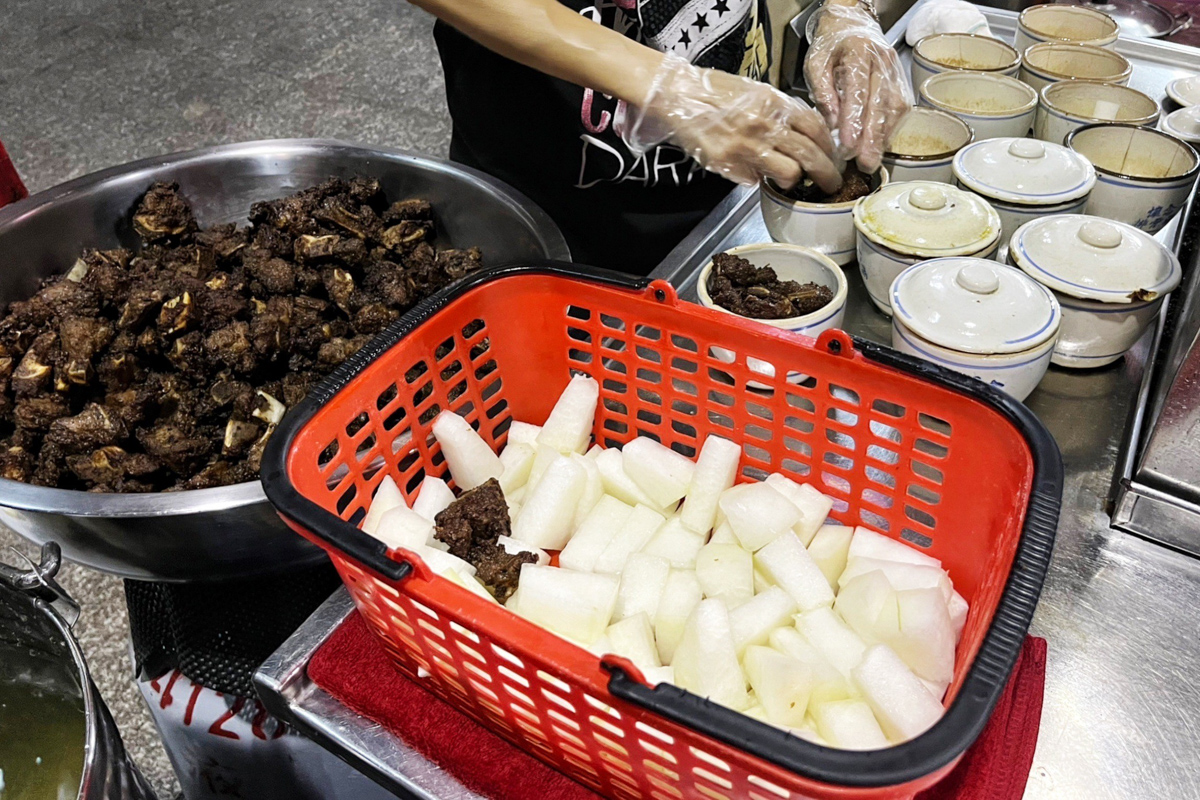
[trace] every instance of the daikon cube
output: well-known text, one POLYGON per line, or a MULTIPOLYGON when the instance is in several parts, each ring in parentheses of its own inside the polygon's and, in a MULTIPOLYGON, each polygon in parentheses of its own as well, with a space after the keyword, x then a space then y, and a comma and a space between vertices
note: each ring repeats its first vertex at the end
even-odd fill
POLYGON ((608 495, 604 495, 586 516, 578 529, 571 536, 559 555, 559 564, 564 568, 587 572, 592 572, 599 558, 633 511, 631 507, 608 495))
POLYGON ((382 541, 391 549, 402 548, 418 552, 428 544, 434 533, 434 524, 405 505, 400 505, 392 508, 382 515, 376 526, 374 537, 382 541))
POLYGON ((474 488, 492 478, 499 478, 503 471, 503 465, 490 446, 463 417, 448 411, 442 411, 434 421, 432 431, 440 446, 454 480, 460 489, 464 491, 474 488))
POLYGON ((797 508, 800 513, 800 518, 793 529, 802 542, 807 546, 824 523, 832 507, 833 500, 808 484, 799 484, 779 473, 773 473, 764 481, 789 499, 797 508))
POLYGON ((671 517, 662 525, 643 549, 642 552, 667 558, 676 569, 690 569, 694 567, 697 554, 704 545, 705 536, 693 532, 684 527, 678 517, 671 517))
POLYGON ((554 448, 544 445, 535 445, 535 457, 525 484, 522 488, 528 493, 537 487, 550 464, 562 455, 554 448))
POLYGON ((474 577, 463 573, 456 569, 447 569, 438 573, 438 574, 465 589, 495 604, 499 603, 486 587, 474 577))
POLYGON ((709 543, 698 550, 695 562, 695 570, 705 597, 722 599, 731 610, 754 597, 753 556, 737 544, 713 544, 709 543))
POLYGON ((436 522, 436 515, 453 503, 456 496, 443 479, 427 476, 422 480, 417 497, 412 506, 412 510, 431 522, 436 522))
POLYGON ((851 698, 859 695, 850 680, 838 670, 801 634, 794 627, 780 627, 771 632, 768 642, 769 646, 802 662, 810 668, 813 682, 810 697, 810 704, 851 698))
POLYGON ((451 553, 430 547, 424 547, 417 553, 429 569, 436 574, 441 575, 448 571, 456 571, 465 576, 474 577, 476 573, 476 568, 468 562, 455 556, 451 553))
POLYGON ((816 705, 813 710, 818 732, 832 747, 851 750, 874 750, 886 748, 889 744, 888 740, 875 717, 870 706, 862 700, 845 700, 834 702, 827 702, 816 705))
POLYGON ((713 528, 720 494, 734 485, 741 455, 741 447, 726 439, 710 434, 706 438, 698 457, 680 514, 683 525, 694 532, 706 534, 713 528))
POLYGON ((941 568, 941 562, 936 559, 905 543, 859 525, 855 530, 848 553, 849 558, 872 558, 941 568))
POLYGON ((515 445, 526 445, 536 449, 536 442, 538 434, 543 430, 540 426, 518 421, 514 419, 510 424, 506 446, 511 447, 515 445))
POLYGON ((577 454, 571 454, 572 460, 585 470, 586 482, 576 507, 575 515, 572 522, 572 529, 578 529, 588 514, 604 494, 603 484, 598 468, 593 460, 577 454))
POLYGON ((834 594, 828 582, 795 533, 788 531, 776 538, 756 553, 755 558, 756 565, 768 579, 791 595, 801 610, 805 611, 823 606, 831 606, 834 600, 834 594))
MULTIPOLYGON (((844 583, 839 592, 834 605, 835 610, 864 641, 872 644, 880 641, 880 630, 878 625, 882 613, 890 602, 894 604, 894 590, 883 572, 876 570, 858 576, 844 583)), ((898 618, 889 627, 898 627, 898 618)))
POLYGON ((730 614, 730 621, 736 649, 741 652, 750 645, 766 643, 772 630, 787 625, 796 609, 795 601, 783 590, 777 587, 770 587, 732 610, 730 614))
POLYGON ((866 649, 866 645, 858 635, 835 613, 831 609, 823 607, 799 614, 795 618, 797 630, 836 668, 845 675, 849 675, 852 669, 859 664, 866 649))
POLYGON ((536 448, 529 444, 514 444, 510 442, 499 455, 503 470, 499 478, 500 487, 506 496, 525 485, 531 472, 533 464, 536 458, 536 448))
POLYGON ((497 542, 508 554, 513 555, 525 552, 531 553, 535 555, 537 559, 536 564, 544 567, 550 563, 550 558, 548 553, 538 548, 531 546, 507 536, 502 536, 497 537, 497 542))
POLYGON ((947 573, 939 567, 861 557, 856 557, 848 561, 839 582, 839 587, 858 576, 873 571, 881 571, 895 590, 936 588, 942 591, 944 602, 949 603, 954 590, 947 573))
POLYGON ((948 685, 953 677, 956 637, 942 594, 937 588, 904 590, 896 593, 899 610, 899 636, 887 638, 887 643, 917 676, 939 685, 948 685))
POLYGON ((724 521, 715 527, 709 540, 709 544, 734 544, 741 546, 740 541, 727 521, 724 521))
POLYGON ((693 571, 672 569, 662 590, 654 618, 656 643, 661 663, 671 664, 676 649, 683 636, 685 625, 689 617, 702 598, 702 592, 693 571))
POLYGON ((661 596, 666 585, 671 569, 670 564, 665 558, 638 553, 629 556, 621 573, 618 600, 613 618, 619 620, 638 613, 646 613, 651 620, 655 620, 661 596))
POLYGON ((741 669, 731 633, 729 613, 724 603, 716 598, 700 601, 687 621, 683 634, 671 661, 674 672, 676 685, 693 693, 735 710, 745 709, 749 704, 746 686, 746 678, 741 669))
POLYGON ((721 494, 719 505, 743 547, 753 552, 767 545, 799 521, 800 513, 794 504, 773 488, 762 482, 737 485, 721 494))
POLYGON ((631 554, 641 551, 666 521, 664 516, 648 506, 638 505, 632 511, 619 531, 609 544, 597 562, 594 571, 612 574, 620 573, 631 554))
POLYGON ((623 471, 648 495, 656 506, 664 508, 679 501, 687 491, 695 470, 696 463, 649 437, 637 437, 624 445, 622 452, 623 471))
POLYGON ((643 672, 662 667, 655 643, 653 627, 647 614, 642 611, 637 614, 627 617, 610 625, 606 633, 611 648, 609 652, 628 658, 643 672))
POLYGON ((769 647, 755 645, 747 648, 744 657, 745 674, 753 690, 766 712, 769 721, 779 725, 799 727, 803 725, 813 681, 812 671, 809 666, 798 660, 769 647))
POLYGON ((561 549, 569 539, 576 506, 586 484, 586 474, 583 468, 566 456, 558 456, 547 469, 545 474, 527 497, 513 526, 512 537, 527 544, 544 549, 561 549))
POLYGON ((755 566, 754 575, 754 586, 756 594, 764 592, 775 584, 755 566))
POLYGON ((394 481, 390 476, 385 476, 377 489, 362 523, 361 529, 370 534, 375 535, 380 520, 387 511, 400 506, 407 506, 404 496, 394 481))
POLYGON ((522 564, 519 581, 520 600, 514 611, 529 620, 559 634, 583 642, 592 642, 604 633, 610 622, 617 598, 618 582, 613 577, 552 567, 522 564))
POLYGON ((662 666, 657 668, 645 669, 642 670, 643 676, 648 684, 653 687, 663 683, 674 684, 674 669, 670 666, 662 666))
POLYGON ((969 609, 967 601, 957 591, 953 591, 948 603, 948 609, 956 635, 956 641, 961 637, 969 609))
POLYGON ((601 450, 594 460, 600 472, 605 492, 632 506, 640 504, 649 506, 659 510, 659 505, 652 500, 624 471, 622 454, 620 450, 613 448, 601 450))
POLYGON ((846 566, 849 546, 854 528, 837 525, 824 525, 817 532, 807 548, 810 555, 835 592, 839 586, 838 581, 846 566))
POLYGON ((563 454, 574 453, 584 454, 590 441, 599 395, 599 383, 591 377, 576 375, 570 381, 560 396, 537 437, 538 444, 548 446, 563 454))
POLYGON ((880 643, 868 649, 852 674, 854 679, 887 737, 897 743, 910 739, 922 733, 939 720, 944 710, 941 704, 911 671, 894 651, 880 643))

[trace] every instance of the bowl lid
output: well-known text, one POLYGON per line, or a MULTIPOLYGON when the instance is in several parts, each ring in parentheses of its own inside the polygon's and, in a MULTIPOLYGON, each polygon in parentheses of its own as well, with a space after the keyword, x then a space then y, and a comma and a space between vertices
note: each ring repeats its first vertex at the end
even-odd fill
POLYGON ((933 343, 956 351, 987 355, 1019 352, 1035 347, 1054 337, 1059 328, 1061 313, 1059 305, 1049 290, 1017 269, 981 258, 958 257, 929 260, 907 269, 898 276, 891 288, 891 303, 895 318, 921 337, 933 343))
POLYGON ((1180 284, 1181 272, 1179 261, 1170 250, 1148 234, 1128 224, 1085 215, 1065 214, 1047 216, 1025 224, 1014 233, 1010 242, 1010 255, 1017 266, 1036 280, 1054 290, 1073 297, 1110 303, 1145 302, 1172 291, 1180 284))
POLYGON ((853 210, 855 227, 867 239, 904 254, 933 258, 937 257, 973 254, 997 238, 1001 227, 999 215, 984 199, 974 194, 943 183, 927 181, 913 181, 889 184, 858 201, 853 210))
POLYGON ((1096 170, 1086 158, 1064 146, 1028 138, 997 138, 977 142, 960 150, 953 160, 953 173, 964 186, 989 198, 1021 205, 1054 205, 1078 199, 1090 192, 1096 181, 1096 170))

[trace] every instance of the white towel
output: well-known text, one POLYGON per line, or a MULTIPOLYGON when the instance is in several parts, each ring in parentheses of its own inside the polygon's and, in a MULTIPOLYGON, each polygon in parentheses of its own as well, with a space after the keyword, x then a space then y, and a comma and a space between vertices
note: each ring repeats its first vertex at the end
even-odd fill
POLYGON ((906 31, 906 40, 910 47, 926 36, 936 33, 972 33, 991 37, 992 33, 984 16, 978 7, 965 0, 928 0, 915 14, 906 31))

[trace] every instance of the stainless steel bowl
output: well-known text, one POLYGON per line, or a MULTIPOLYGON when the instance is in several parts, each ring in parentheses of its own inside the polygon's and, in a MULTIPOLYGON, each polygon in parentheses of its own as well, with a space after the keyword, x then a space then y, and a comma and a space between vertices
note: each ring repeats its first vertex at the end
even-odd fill
MULTIPOLYGON (((274 140, 222 146, 134 162, 68 182, 0 210, 0 304, 31 296, 42 278, 69 269, 83 248, 133 246, 137 239, 129 223, 131 208, 151 182, 178 181, 201 226, 244 221, 251 203, 281 197, 330 178, 366 175, 379 179, 389 197, 420 196, 432 202, 438 215, 437 240, 441 245, 482 247, 486 263, 570 258, 564 239, 550 218, 531 201, 495 179, 452 163, 395 150, 321 140, 274 140)), ((229 578, 281 569, 320 559, 320 551, 282 525, 257 482, 212 489, 141 495, 101 494, 46 488, 0 479, 0 522, 36 543, 59 542, 67 559, 128 578, 173 581, 229 578)))

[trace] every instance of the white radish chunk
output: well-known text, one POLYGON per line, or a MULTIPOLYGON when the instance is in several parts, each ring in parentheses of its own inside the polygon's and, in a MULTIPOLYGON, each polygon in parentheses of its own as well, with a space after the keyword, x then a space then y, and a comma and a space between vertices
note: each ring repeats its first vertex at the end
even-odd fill
POLYGON ((874 715, 870 706, 862 700, 845 700, 836 702, 827 702, 814 706, 813 713, 819 735, 831 745, 838 748, 850 750, 875 750, 889 747, 889 742, 874 715))
POLYGON ((622 455, 621 451, 610 447, 600 452, 594 459, 600 472, 605 492, 632 506, 640 504, 659 509, 659 505, 652 500, 624 471, 622 455))
POLYGON ((630 556, 642 550, 666 521, 664 516, 648 506, 638 504, 627 518, 620 530, 609 544, 595 565, 594 571, 610 574, 617 574, 621 572, 630 556))
POLYGON ((856 557, 848 561, 845 569, 839 580, 839 586, 843 585, 858 576, 873 571, 881 571, 895 590, 937 588, 942 592, 944 602, 949 602, 954 591, 948 575, 941 568, 894 561, 888 561, 872 558, 856 557))
POLYGON ((493 478, 499 478, 503 471, 503 464, 488 444, 463 417, 448 411, 442 411, 434 421, 432 431, 441 447, 453 478, 460 490, 465 491, 476 487, 493 478))
POLYGON ((529 475, 523 487, 527 493, 533 490, 539 484, 547 469, 561 454, 553 448, 539 444, 535 449, 535 457, 531 467, 529 475))
POLYGON ((752 483, 735 486, 721 494, 719 505, 743 547, 752 552, 759 550, 793 527, 799 521, 800 513, 794 504, 773 488, 763 483, 752 483))
POLYGON ((628 658, 642 671, 661 668, 661 664, 655 643, 652 624, 647 614, 641 612, 611 624, 606 633, 611 648, 609 652, 628 658))
POLYGON ((546 422, 537 436, 537 443, 552 448, 563 454, 575 453, 584 454, 590 440, 599 396, 599 383, 591 377, 577 375, 572 378, 558 399, 546 422))
POLYGON ((442 575, 448 571, 456 571, 467 577, 474 577, 476 573, 476 568, 466 561, 457 557, 450 553, 430 547, 425 547, 418 554, 425 563, 435 574, 442 575))
POLYGON ((811 671, 813 683, 810 696, 810 705, 818 703, 853 698, 859 694, 848 679, 839 671, 801 634, 793 627, 781 627, 772 631, 768 641, 769 646, 808 665, 811 671))
POLYGON ((750 703, 746 687, 746 678, 739 663, 730 628, 729 612, 722 601, 714 599, 700 601, 688 620, 671 664, 675 674, 675 684, 679 687, 724 706, 737 710, 745 709, 750 703))
POLYGON ((683 526, 678 517, 670 517, 660 528, 642 550, 642 552, 667 558, 675 569, 693 569, 698 551, 704 546, 705 537, 701 534, 694 533, 683 526))
POLYGON ((513 420, 510 425, 508 432, 507 447, 511 447, 515 445, 525 445, 530 447, 536 449, 536 442, 538 435, 542 430, 541 426, 531 424, 515 420, 513 420))
POLYGON ((600 657, 612 652, 612 646, 607 634, 602 634, 600 637, 589 643, 583 644, 577 644, 597 656, 600 657))
POLYGON ((938 701, 942 701, 950 683, 935 683, 922 678, 921 682, 938 701))
POLYGON ((585 572, 592 572, 599 558, 633 511, 631 507, 608 495, 604 495, 586 516, 581 525, 571 536, 559 556, 559 565, 564 568, 585 572))
POLYGON ((725 521, 715 527, 709 540, 709 544, 733 544, 741 546, 740 541, 727 521, 725 521))
POLYGON ((722 599, 730 610, 754 597, 753 555, 736 544, 710 544, 701 547, 696 556, 695 570, 705 597, 722 599))
POLYGON ((600 453, 605 449, 599 444, 593 444, 591 448, 590 447, 584 457, 586 457, 593 460, 599 457, 600 453))
POLYGON ((506 496, 524 486, 528 480, 534 462, 536 458, 536 449, 530 444, 514 444, 510 442, 499 455, 503 470, 499 478, 500 487, 506 496))
POLYGON ((672 569, 662 590, 654 618, 656 644, 661 662, 665 664, 671 664, 677 648, 684 634, 684 629, 690 615, 702 599, 702 592, 693 571, 672 569))
POLYGON ((799 727, 803 725, 813 681, 812 670, 807 664, 769 647, 755 645, 747 648, 744 657, 744 670, 751 687, 765 710, 768 720, 773 724, 791 727, 799 727))
POLYGON ((548 468, 542 479, 527 497, 513 526, 512 537, 527 544, 546 550, 561 549, 569 539, 576 506, 585 486, 586 476, 584 469, 567 457, 559 456, 548 468))
POLYGON ((456 496, 443 479, 427 476, 422 480, 417 497, 412 506, 413 511, 431 522, 436 522, 436 515, 453 503, 456 496))
POLYGON ((719 436, 708 435, 700 451, 685 497, 680 516, 684 526, 696 533, 707 534, 714 526, 720 494, 734 485, 742 450, 738 445, 719 436))
POLYGON ((383 514, 376 527, 374 537, 385 543, 391 549, 404 548, 418 553, 428 544, 434 533, 434 524, 405 505, 401 505, 392 508, 383 514))
MULTIPOLYGON (((866 643, 873 644, 880 641, 880 618, 885 608, 895 604, 895 592, 884 574, 877 570, 856 577, 844 584, 840 590, 833 608, 866 643)), ((898 629, 898 618, 890 627, 898 629)))
POLYGON ((969 610, 969 606, 966 600, 956 591, 954 591, 948 603, 948 609, 956 635, 956 641, 961 638, 962 633, 969 610))
POLYGON ((667 583, 671 568, 668 560, 658 557, 637 553, 629 555, 621 574, 618 600, 613 619, 620 620, 639 613, 645 613, 651 620, 655 620, 661 596, 667 583))
POLYGON ((807 721, 805 726, 792 728, 790 730, 791 733, 800 738, 815 744, 826 747, 831 747, 832 745, 820 735, 816 728, 815 722, 810 714, 806 719, 807 721))
POLYGON ((550 555, 543 550, 531 546, 507 536, 502 536, 497 537, 497 542, 508 554, 513 555, 527 552, 534 554, 537 558, 536 564, 540 566, 547 566, 550 562, 550 555))
POLYGON ((846 567, 849 547, 854 528, 837 525, 824 525, 817 532, 807 547, 810 555, 835 592, 839 586, 838 582, 846 567))
POLYGON ((754 586, 756 594, 762 593, 774 585, 774 583, 768 578, 756 567, 754 571, 754 586))
POLYGON ((834 600, 834 593, 825 577, 794 532, 786 531, 755 554, 755 564, 767 578, 790 594, 803 612, 823 606, 831 606, 834 600))
POLYGON ((799 510, 801 517, 794 527, 795 532, 802 542, 807 546, 824 523, 832 507, 832 499, 807 484, 798 484, 780 473, 773 473, 764 481, 789 499, 799 510))
POLYGON ((519 583, 520 600, 514 611, 525 618, 554 632, 581 642, 593 642, 604 633, 609 624, 617 600, 618 582, 613 577, 524 563, 521 568, 519 583))
POLYGON ((649 685, 653 687, 662 683, 673 684, 675 680, 673 667, 667 666, 663 666, 658 668, 646 669, 642 669, 643 675, 649 685))
POLYGON ((887 643, 918 677, 940 685, 948 685, 953 678, 956 637, 941 591, 935 589, 915 589, 896 592, 899 614, 899 637, 887 639, 887 643))
POLYGON ((859 664, 867 647, 860 637, 835 613, 830 608, 819 608, 795 616, 796 628, 832 665, 845 675, 850 675, 852 669, 859 664))
POLYGON ((377 489, 361 525, 361 529, 370 534, 374 535, 378 527, 379 521, 386 512, 400 506, 408 507, 403 495, 391 476, 385 476, 377 489))
POLYGON ((855 530, 848 553, 849 558, 872 558, 889 561, 895 561, 925 566, 941 567, 940 561, 902 542, 859 525, 855 530))
POLYGON ((498 602, 485 586, 474 577, 463 573, 456 569, 447 569, 438 573, 438 574, 465 589, 493 603, 498 605, 498 602))
POLYGON ((656 507, 665 508, 679 501, 687 492, 695 470, 695 463, 658 442, 647 437, 638 437, 625 444, 622 450, 623 470, 651 499, 656 507))
POLYGON ((784 591, 776 586, 769 588, 731 611, 730 622, 736 649, 740 653, 753 644, 765 644, 770 634, 774 629, 787 625, 796 608, 794 600, 784 591))
POLYGON ((920 734, 936 723, 943 713, 943 706, 889 647, 881 644, 873 646, 866 651, 861 662, 853 671, 853 677, 887 737, 894 743, 903 742, 920 734))
POLYGON ((571 454, 572 460, 585 470, 586 482, 578 503, 571 528, 576 529, 582 525, 584 519, 604 494, 603 483, 598 469, 593 460, 577 454, 571 454))
POLYGON ((765 708, 758 702, 756 697, 751 697, 752 704, 748 708, 744 709, 741 713, 758 721, 765 723, 770 724, 765 708))

